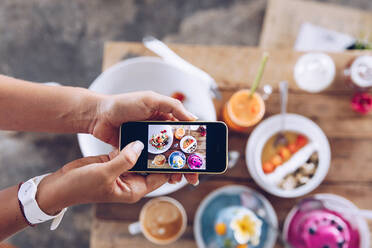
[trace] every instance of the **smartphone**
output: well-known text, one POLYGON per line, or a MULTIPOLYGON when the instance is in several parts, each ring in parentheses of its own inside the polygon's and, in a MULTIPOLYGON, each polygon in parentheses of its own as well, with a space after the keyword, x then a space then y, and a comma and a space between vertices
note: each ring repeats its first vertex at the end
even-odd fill
POLYGON ((142 122, 130 122, 121 124, 119 143, 121 151, 128 143, 138 140, 144 142, 144 149, 135 165, 130 171, 144 173, 183 173, 218 174, 225 173, 227 166, 227 128, 224 122, 186 122, 154 121, 146 121, 142 122))

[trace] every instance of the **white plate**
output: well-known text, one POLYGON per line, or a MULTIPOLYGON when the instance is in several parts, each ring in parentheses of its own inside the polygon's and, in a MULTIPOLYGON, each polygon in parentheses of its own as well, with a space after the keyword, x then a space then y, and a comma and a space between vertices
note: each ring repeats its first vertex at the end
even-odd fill
POLYGON ((287 198, 298 197, 307 194, 316 188, 324 179, 327 174, 330 165, 331 153, 330 146, 327 138, 319 126, 309 119, 303 116, 295 114, 287 114, 285 118, 285 130, 297 132, 303 134, 309 138, 311 142, 315 142, 319 158, 319 163, 315 173, 308 183, 292 190, 284 190, 278 187, 265 183, 263 179, 265 175, 262 169, 261 154, 263 148, 268 139, 278 132, 279 132, 281 119, 280 115, 275 115, 261 122, 253 131, 248 140, 246 148, 246 163, 250 174, 257 184, 266 191, 274 195, 287 198))
MULTIPOLYGON (((120 62, 111 67, 101 74, 91 85, 89 89, 95 92, 106 94, 117 94, 138 91, 151 90, 161 94, 169 96, 176 91, 181 91, 186 97, 184 104, 187 109, 199 117, 200 120, 211 121, 216 121, 216 113, 208 86, 201 79, 181 70, 176 67, 165 62, 162 59, 154 57, 137 57, 120 62)), ((111 146, 95 138, 91 135, 83 134, 78 134, 78 140, 83 156, 92 156, 109 153, 112 150, 111 146)), ((166 184, 146 196, 153 197, 169 194, 178 190, 188 183, 183 177, 181 182, 177 184, 166 184)))
POLYGON ((195 151, 197 148, 197 140, 192 136, 187 135, 189 136, 184 136, 180 141, 180 147, 183 152, 187 153, 191 153, 195 152, 195 151), (194 140, 194 144, 193 142, 191 146, 190 144, 188 147, 187 146, 185 150, 183 147, 183 143, 184 143, 186 139, 190 139, 194 140), (195 143, 196 147, 194 151, 190 152, 187 151, 189 147, 194 145, 195 143))
POLYGON ((148 136, 148 152, 154 154, 158 154, 166 152, 172 145, 173 143, 173 136, 172 127, 169 125, 151 125, 153 126, 149 127, 148 136), (152 135, 159 134, 162 130, 166 130, 167 131, 166 133, 168 136, 168 144, 162 149, 161 150, 157 149, 150 144, 150 140, 152 137, 152 135))

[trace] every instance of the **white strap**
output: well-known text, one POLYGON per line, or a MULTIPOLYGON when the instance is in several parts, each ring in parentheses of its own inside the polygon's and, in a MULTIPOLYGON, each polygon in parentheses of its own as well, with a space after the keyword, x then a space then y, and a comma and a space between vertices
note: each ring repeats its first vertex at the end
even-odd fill
POLYGON ((45 222, 53 219, 50 229, 55 230, 59 225, 67 209, 68 208, 64 208, 61 212, 56 215, 52 216, 47 214, 43 211, 40 208, 35 198, 37 190, 37 188, 39 184, 42 180, 43 179, 51 173, 48 173, 28 180, 33 182, 35 187, 36 187, 35 194, 33 197, 34 201, 30 204, 27 204, 27 206, 24 206, 24 210, 25 216, 30 223, 33 224, 37 224, 45 222))

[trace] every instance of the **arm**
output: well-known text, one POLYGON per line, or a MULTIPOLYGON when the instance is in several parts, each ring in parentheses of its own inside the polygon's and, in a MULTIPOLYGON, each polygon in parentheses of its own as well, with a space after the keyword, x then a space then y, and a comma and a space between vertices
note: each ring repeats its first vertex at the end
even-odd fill
POLYGON ((28 226, 20 210, 17 196, 18 192, 18 186, 14 186, 1 191, 0 192, 0 200, 3 204, 0 208, 0 242, 9 236, 28 226))
POLYGON ((32 83, 6 76, 0 75, 0 129, 7 130, 38 131, 42 131, 66 133, 88 132, 92 117, 95 116, 96 106, 101 97, 97 94, 85 89, 81 88, 58 86, 49 86, 36 83, 32 83))
POLYGON ((0 75, 0 129, 9 130, 36 131, 41 131, 65 133, 89 133, 105 142, 117 147, 118 145, 118 133, 120 125, 125 122, 153 119, 178 120, 190 121, 197 118, 186 110, 180 101, 152 92, 139 92, 115 95, 104 95, 95 93, 86 89, 81 88, 58 86, 50 86, 28 82, 0 75))
MULTIPOLYGON (((44 178, 39 184, 36 196, 36 200, 40 208, 46 213, 50 215, 54 215, 64 208, 69 206, 86 203, 101 202, 113 202, 132 203, 137 201, 146 194, 154 190, 162 185, 170 179, 170 174, 152 174, 145 177, 134 173, 126 173, 136 162, 143 148, 142 142, 134 142, 129 144, 119 153, 111 153, 110 156, 105 155, 93 157, 88 157, 73 161, 54 173, 44 178)), ((0 202, 2 202, 0 209, 0 241, 28 226, 18 204, 18 186, 14 186, 7 189, 0 191, 0 202)))

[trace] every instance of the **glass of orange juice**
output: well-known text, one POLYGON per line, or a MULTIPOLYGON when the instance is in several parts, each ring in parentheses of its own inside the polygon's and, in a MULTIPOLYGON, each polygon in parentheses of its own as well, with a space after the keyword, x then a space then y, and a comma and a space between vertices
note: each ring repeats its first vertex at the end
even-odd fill
MULTIPOLYGON (((228 102, 224 105, 222 116, 224 121, 230 129, 241 132, 251 131, 252 127, 256 124, 263 118, 265 111, 265 105, 264 100, 262 96, 256 92, 256 90, 261 80, 266 63, 269 55, 265 52, 263 55, 259 68, 258 72, 254 81, 251 89, 243 89, 236 92, 232 95, 228 102)), ((270 92, 264 92, 268 95, 271 93, 271 87, 267 86, 270 87, 270 92)))
POLYGON ((254 125, 256 125, 263 118, 265 111, 265 105, 264 100, 260 94, 256 92, 252 95, 250 95, 250 89, 243 89, 234 93, 229 100, 224 106, 222 116, 224 121, 230 129, 240 132, 250 131, 254 125))

